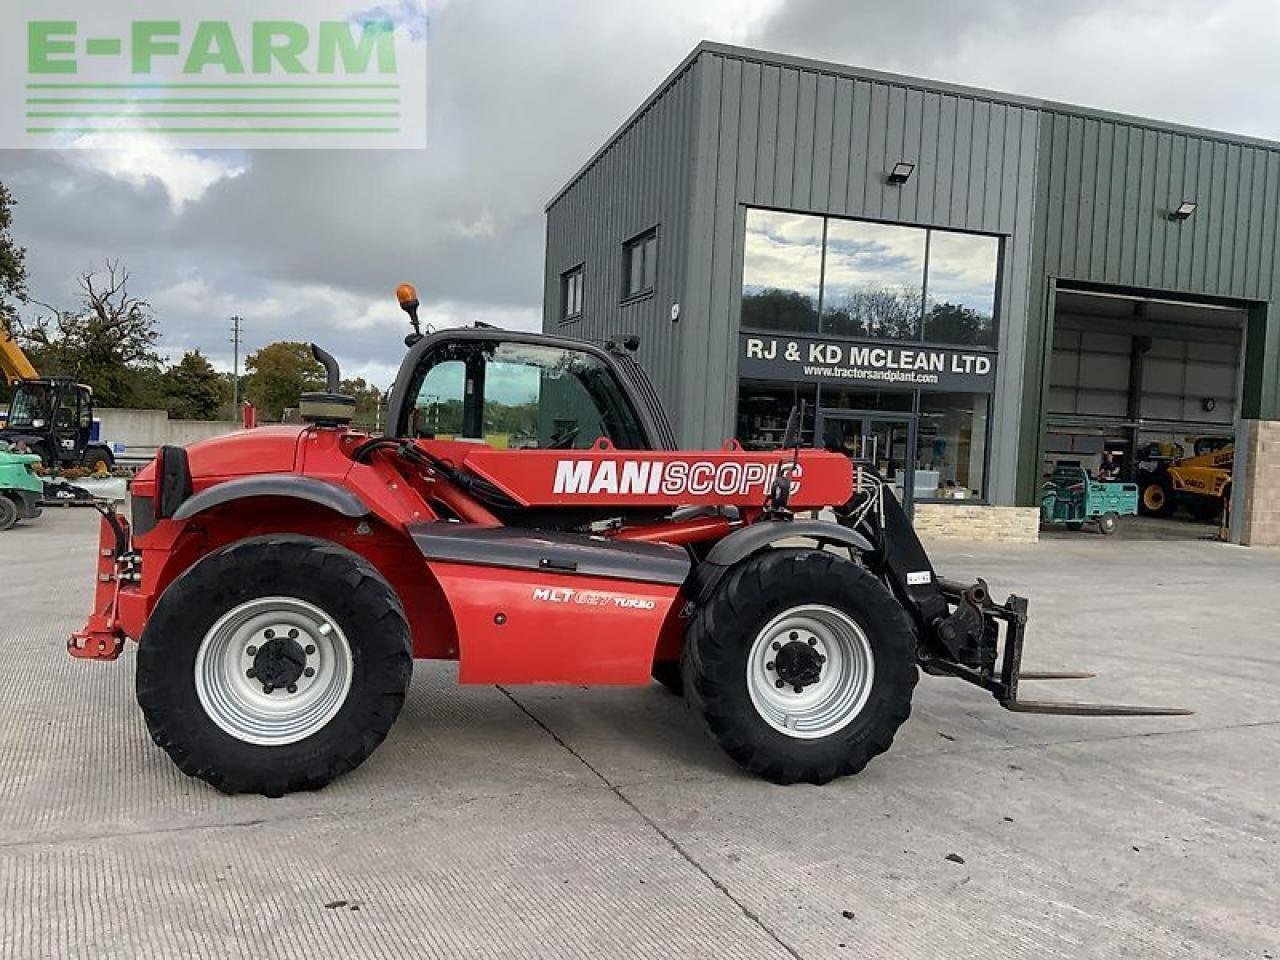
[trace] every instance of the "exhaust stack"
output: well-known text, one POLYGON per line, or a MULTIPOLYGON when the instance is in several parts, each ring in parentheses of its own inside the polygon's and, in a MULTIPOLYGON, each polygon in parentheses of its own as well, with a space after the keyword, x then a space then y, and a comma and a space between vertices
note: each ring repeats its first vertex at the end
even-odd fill
POLYGON ((338 364, 334 357, 316 344, 312 343, 310 347, 313 357, 324 366, 326 373, 326 388, 324 392, 306 392, 299 396, 299 412, 304 421, 320 427, 336 427, 350 423, 353 418, 356 403, 354 398, 340 393, 340 372, 338 364))

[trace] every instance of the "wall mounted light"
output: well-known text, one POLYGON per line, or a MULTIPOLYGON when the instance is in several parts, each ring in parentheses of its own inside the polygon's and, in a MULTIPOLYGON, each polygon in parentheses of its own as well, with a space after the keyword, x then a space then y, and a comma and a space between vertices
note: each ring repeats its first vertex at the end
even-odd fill
POLYGON ((1183 200, 1169 214, 1169 220, 1176 222, 1180 222, 1188 220, 1193 214, 1197 208, 1197 203, 1193 201, 1183 200))
POLYGON ((909 180, 913 173, 915 168, 915 164, 909 162, 901 161, 896 163, 890 172, 887 177, 887 184, 899 186, 905 184, 909 180))

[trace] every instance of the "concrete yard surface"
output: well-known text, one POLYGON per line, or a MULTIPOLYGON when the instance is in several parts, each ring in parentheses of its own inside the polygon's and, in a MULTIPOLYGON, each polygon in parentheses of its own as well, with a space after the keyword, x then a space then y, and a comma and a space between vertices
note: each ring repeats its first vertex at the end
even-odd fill
POLYGON ((1114 719, 1013 715, 960 681, 924 677, 895 746, 860 775, 823 787, 776 787, 741 774, 704 735, 681 702, 661 689, 459 688, 452 665, 418 663, 406 708, 388 740, 362 768, 320 792, 275 799, 224 796, 180 773, 150 740, 134 698, 132 649, 115 664, 73 662, 64 651, 65 635, 82 624, 92 590, 97 514, 61 509, 0 536, 3 657, 0 671, 0 956, 124 958, 607 957, 821 958, 1280 958, 1280 552, 1207 542, 1143 538, 1130 523, 1115 536, 1053 534, 1035 546, 935 544, 935 565, 950 578, 986 577, 998 598, 1012 591, 1031 598, 1027 668, 1095 670, 1096 680, 1027 684, 1031 696, 1190 706, 1193 717, 1114 719))

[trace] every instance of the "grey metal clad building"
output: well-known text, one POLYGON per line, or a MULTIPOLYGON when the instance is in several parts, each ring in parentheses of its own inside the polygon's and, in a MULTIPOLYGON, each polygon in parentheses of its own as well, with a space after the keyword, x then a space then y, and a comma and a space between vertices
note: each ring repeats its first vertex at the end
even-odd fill
POLYGON ((1250 420, 1275 420, 1280 406, 1280 321, 1276 318, 1280 145, 1065 105, 705 42, 697 47, 547 205, 544 329, 592 338, 632 332, 684 444, 718 445, 728 436, 754 447, 775 445, 792 402, 808 400, 807 438, 833 449, 872 451, 909 503, 1033 504, 1045 465, 1065 457, 1134 474, 1152 444, 1189 444, 1208 436, 1226 442, 1250 420))

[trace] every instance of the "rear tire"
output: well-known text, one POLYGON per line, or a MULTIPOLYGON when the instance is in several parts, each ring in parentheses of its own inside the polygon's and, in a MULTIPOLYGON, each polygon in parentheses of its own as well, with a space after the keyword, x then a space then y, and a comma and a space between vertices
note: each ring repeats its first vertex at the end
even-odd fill
POLYGON ((681 665, 680 661, 655 661, 652 667, 652 678, 669 692, 678 695, 683 694, 683 682, 681 665))
POLYGON ((17 505, 14 500, 4 493, 0 493, 0 531, 6 531, 12 528, 16 523, 18 519, 19 513, 17 505))
POLYGON ((1118 515, 1114 512, 1107 512, 1098 517, 1096 521, 1099 532, 1104 535, 1111 535, 1116 531, 1118 524, 1118 515))
POLYGON ((93 445, 85 448, 82 458, 82 466, 93 471, 97 472, 100 464, 105 472, 114 469, 115 463, 113 454, 107 447, 100 445, 93 445))
POLYGON ((768 550, 735 565, 695 617, 685 643, 684 678, 686 695, 711 735, 734 761, 750 772, 781 785, 802 782, 819 784, 860 771, 870 759, 888 749, 899 726, 908 718, 917 674, 914 630, 900 604, 876 578, 852 562, 819 550, 768 550))
POLYGON ((403 703, 412 670, 410 638, 403 607, 391 587, 367 560, 333 543, 313 538, 279 535, 240 540, 205 557, 167 588, 146 626, 138 648, 137 697, 152 736, 182 770, 226 793, 259 793, 270 796, 320 787, 361 764, 386 736, 403 703))

